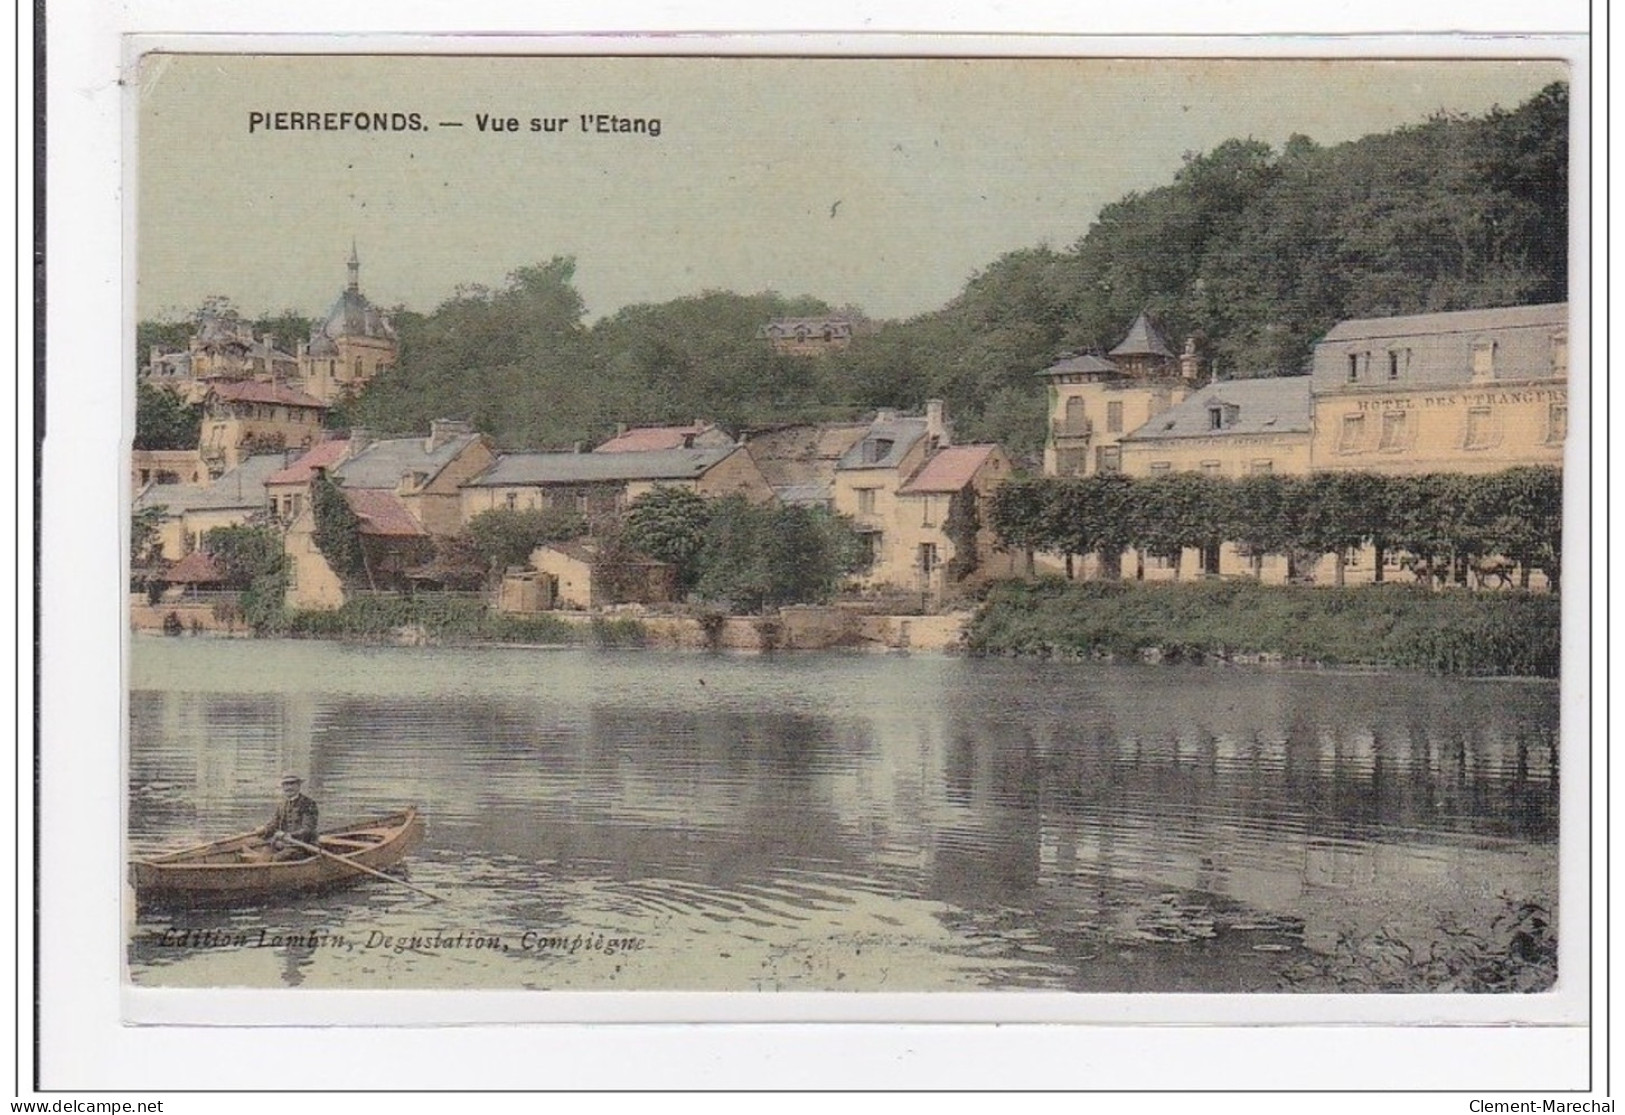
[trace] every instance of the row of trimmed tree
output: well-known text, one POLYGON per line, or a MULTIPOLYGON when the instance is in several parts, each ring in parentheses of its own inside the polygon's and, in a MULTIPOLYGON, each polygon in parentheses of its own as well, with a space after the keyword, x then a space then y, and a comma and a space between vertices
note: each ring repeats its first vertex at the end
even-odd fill
POLYGON ((1310 569, 1324 555, 1337 555, 1337 581, 1342 583, 1343 559, 1356 549, 1375 548, 1377 581, 1390 554, 1405 554, 1420 577, 1468 585, 1471 572, 1514 568, 1519 586, 1528 588, 1531 571, 1540 569, 1555 592, 1561 575, 1562 475, 1557 467, 1525 466, 1485 475, 1443 473, 1397 477, 1367 472, 1318 473, 1306 476, 1256 475, 1235 480, 1178 472, 1140 479, 1111 473, 1080 479, 1045 477, 1010 481, 992 498, 991 523, 1005 549, 1065 555, 1070 577, 1074 557, 1096 553, 1110 576, 1125 550, 1168 560, 1179 578, 1181 554, 1229 543, 1248 558, 1275 554, 1287 559, 1289 580, 1310 569))

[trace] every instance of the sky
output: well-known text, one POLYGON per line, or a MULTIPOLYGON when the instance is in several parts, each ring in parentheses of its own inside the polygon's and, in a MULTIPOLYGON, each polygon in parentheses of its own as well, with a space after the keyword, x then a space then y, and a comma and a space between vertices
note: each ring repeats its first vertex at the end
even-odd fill
POLYGON ((136 120, 137 316, 185 317, 208 295, 226 295, 246 313, 322 313, 342 289, 352 241, 362 261, 361 287, 376 303, 428 312, 466 284, 499 286, 513 269, 571 255, 590 320, 631 305, 720 290, 810 295, 887 319, 931 311, 952 298, 972 274, 1006 252, 1042 244, 1063 250, 1081 238, 1104 204, 1170 182, 1186 155, 1243 136, 1279 145, 1296 132, 1326 145, 1419 122, 1439 111, 1470 114, 1516 105, 1567 71, 1558 61, 1483 61, 461 57, 149 55, 141 65, 136 120), (423 131, 310 130, 296 125, 317 115, 340 112, 418 114, 423 131), (583 115, 660 122, 639 132, 583 130, 583 115), (516 133, 480 130, 479 115, 518 120, 516 133), (531 119, 564 119, 562 131, 531 131, 531 119))

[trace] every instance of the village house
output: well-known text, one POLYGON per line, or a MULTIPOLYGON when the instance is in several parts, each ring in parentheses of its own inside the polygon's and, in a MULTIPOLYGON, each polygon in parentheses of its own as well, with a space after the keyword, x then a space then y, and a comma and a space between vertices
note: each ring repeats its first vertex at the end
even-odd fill
POLYGON ((204 414, 200 433, 199 454, 211 476, 219 476, 252 455, 307 448, 319 441, 326 404, 300 391, 282 385, 246 380, 211 383, 204 396, 204 414))
POLYGON ((849 346, 858 325, 849 315, 836 314, 811 317, 777 318, 758 329, 757 338, 768 340, 775 352, 783 355, 814 356, 830 351, 838 351, 849 346))
MULTIPOLYGON (((999 550, 991 522, 989 503, 992 493, 1013 474, 1013 465, 1005 451, 995 444, 940 447, 897 491, 891 532, 890 554, 913 555, 910 572, 917 574, 916 583, 898 587, 917 588, 939 600, 995 579, 1017 574, 1016 555, 999 550)), ((895 586, 897 569, 890 570, 895 586)))
POLYGON ((316 521, 313 507, 307 504, 288 524, 284 538, 287 582, 286 604, 295 609, 331 610, 343 605, 349 587, 366 587, 367 591, 403 591, 412 587, 411 573, 433 557, 433 538, 399 495, 392 490, 344 487, 339 490, 356 519, 365 568, 350 586, 328 562, 316 542, 316 521))
POLYGON ((870 430, 870 422, 850 423, 790 424, 749 431, 745 440, 746 448, 781 503, 834 510, 836 468, 842 459, 870 430))
POLYGON ((1122 439, 1189 395, 1202 371, 1194 341, 1188 342, 1182 355, 1176 357, 1145 313, 1139 314, 1124 339, 1106 357, 1090 354, 1069 354, 1037 374, 1047 380, 1049 399, 1049 427, 1046 432, 1045 474, 1078 477, 1122 471, 1122 439))
POLYGON ((706 497, 742 496, 754 502, 767 502, 774 494, 749 454, 736 444, 711 448, 688 448, 602 453, 507 453, 481 474, 467 482, 462 489, 463 522, 490 510, 558 510, 578 512, 590 519, 621 513, 638 496, 659 487, 687 489, 706 497))
POLYGON ((209 302, 199 311, 185 351, 169 351, 160 346, 152 346, 142 376, 150 385, 167 388, 193 402, 202 398, 210 382, 257 379, 266 382, 292 383, 299 378, 299 362, 295 356, 277 348, 272 334, 255 336, 250 325, 234 310, 217 300, 209 302))
POLYGON ((834 490, 834 511, 851 519, 863 545, 864 566, 856 576, 858 584, 919 589, 923 584, 916 564, 920 551, 907 547, 917 541, 897 529, 899 520, 898 492, 931 456, 951 443, 951 432, 941 400, 930 400, 924 417, 902 416, 891 410, 882 410, 836 464, 834 490))
POLYGON ((585 610, 625 603, 660 604, 677 599, 676 568, 640 555, 607 555, 601 545, 589 538, 545 544, 532 552, 528 570, 505 578, 503 597, 511 611, 556 609, 585 610), (535 584, 534 597, 526 596, 514 585, 535 584))
POLYGON ((1518 465, 1561 465, 1568 426, 1568 305, 1546 304, 1340 322, 1314 347, 1312 467, 1327 470, 1362 470, 1394 474, 1492 472, 1518 465))
POLYGON ((594 448, 595 453, 618 453, 700 448, 717 448, 734 445, 734 439, 713 424, 697 419, 694 423, 684 426, 666 426, 631 428, 622 425, 615 436, 594 448))
POLYGON ((134 500, 132 511, 137 515, 150 512, 161 515, 155 538, 162 561, 173 562, 198 549, 209 530, 219 527, 244 525, 264 517, 266 506, 265 481, 285 465, 285 457, 280 452, 247 457, 217 478, 201 484, 150 484, 134 500))
POLYGON ((265 483, 266 510, 271 520, 285 525, 296 519, 309 503, 311 485, 321 472, 329 472, 348 457, 351 443, 348 438, 331 438, 317 444, 294 459, 292 463, 268 476, 265 483))
POLYGON ((392 492, 430 535, 449 536, 459 533, 465 521, 462 511, 464 483, 486 471, 497 459, 487 436, 476 433, 468 422, 440 419, 432 421, 427 436, 376 438, 367 430, 351 429, 346 454, 329 472, 333 480, 346 489, 378 490, 392 492))
POLYGON ((132 493, 138 493, 150 484, 200 484, 206 480, 209 473, 197 449, 146 450, 134 449, 131 455, 131 471, 132 493))

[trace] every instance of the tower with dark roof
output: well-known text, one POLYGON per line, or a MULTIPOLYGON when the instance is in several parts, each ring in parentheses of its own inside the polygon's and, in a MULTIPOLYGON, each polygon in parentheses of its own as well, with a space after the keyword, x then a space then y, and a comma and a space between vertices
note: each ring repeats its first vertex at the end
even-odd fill
POLYGON ((1178 376, 1178 358, 1144 311, 1138 314, 1125 337, 1109 354, 1112 360, 1123 374, 1132 378, 1158 378, 1178 376))
POLYGON ((322 321, 312 329, 309 342, 300 347, 299 362, 304 391, 329 404, 359 392, 369 381, 393 367, 398 353, 396 334, 387 317, 360 292, 360 259, 354 241, 347 263, 347 284, 322 321))

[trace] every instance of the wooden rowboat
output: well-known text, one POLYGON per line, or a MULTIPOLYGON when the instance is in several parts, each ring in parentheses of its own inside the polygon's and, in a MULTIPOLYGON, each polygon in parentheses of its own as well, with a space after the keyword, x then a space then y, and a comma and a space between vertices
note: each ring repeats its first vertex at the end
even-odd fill
POLYGON ((399 863, 422 839, 425 825, 414 807, 401 812, 324 832, 317 837, 317 844, 326 854, 288 861, 258 862, 250 858, 254 849, 263 849, 265 842, 257 833, 246 833, 199 846, 131 861, 131 876, 139 905, 217 905, 256 901, 348 885, 399 863))

